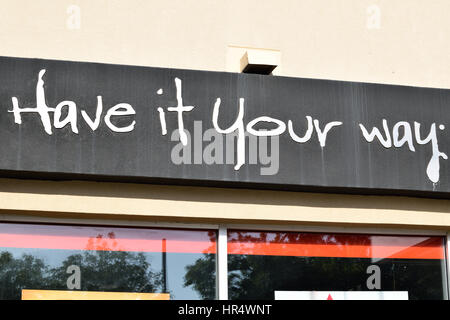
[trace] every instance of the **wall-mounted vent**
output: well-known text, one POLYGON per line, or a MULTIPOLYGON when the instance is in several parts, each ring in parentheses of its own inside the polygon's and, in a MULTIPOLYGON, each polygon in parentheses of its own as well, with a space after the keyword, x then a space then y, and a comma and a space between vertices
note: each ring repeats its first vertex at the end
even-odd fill
POLYGON ((242 73, 246 73, 268 75, 272 75, 272 72, 277 68, 279 61, 278 57, 274 56, 272 52, 267 53, 267 52, 252 50, 254 51, 246 51, 242 57, 240 61, 240 68, 242 73))
POLYGON ((226 71, 231 72, 260 74, 277 76, 282 75, 281 56, 281 51, 274 49, 254 48, 250 47, 228 46, 227 48, 226 67, 226 71))

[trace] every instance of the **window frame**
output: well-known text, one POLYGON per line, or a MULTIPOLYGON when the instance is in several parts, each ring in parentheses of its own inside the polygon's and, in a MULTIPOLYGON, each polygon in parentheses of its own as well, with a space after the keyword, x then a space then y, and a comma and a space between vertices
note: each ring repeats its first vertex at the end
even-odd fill
POLYGON ((4 222, 13 223, 32 223, 62 225, 108 226, 125 227, 152 228, 191 229, 205 229, 217 231, 216 247, 217 245, 216 268, 216 300, 228 300, 228 265, 227 238, 229 229, 251 231, 267 231, 325 233, 336 233, 357 234, 380 235, 417 236, 440 236, 444 238, 445 266, 443 271, 446 287, 444 300, 449 300, 450 292, 450 231, 442 230, 420 229, 415 229, 359 227, 328 226, 296 225, 256 224, 234 223, 230 224, 214 223, 178 222, 117 219, 81 218, 49 217, 7 214, 0 215, 0 223, 4 222))

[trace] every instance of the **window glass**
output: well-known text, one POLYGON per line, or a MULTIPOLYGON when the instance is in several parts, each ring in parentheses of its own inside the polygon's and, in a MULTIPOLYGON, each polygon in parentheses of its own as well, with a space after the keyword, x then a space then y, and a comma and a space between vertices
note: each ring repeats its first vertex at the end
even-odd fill
MULTIPOLYGON (((443 237, 328 234, 284 232, 262 232, 230 230, 228 234, 228 254, 229 299, 275 299, 275 291, 286 293, 309 293, 312 298, 314 291, 332 292, 365 291, 394 291, 407 292, 407 299, 444 299, 446 294, 444 241, 443 237)), ((324 297, 331 299, 331 294, 324 297)))
POLYGON ((24 292, 28 294, 37 290, 41 294, 47 294, 53 290, 89 292, 157 293, 161 295, 146 295, 145 297, 180 299, 214 299, 216 288, 215 264, 216 256, 216 232, 204 230, 141 229, 137 228, 103 227, 18 224, 1 223, 0 228, 0 299, 21 299, 24 292), (204 280, 200 289, 195 279, 200 276, 204 280), (210 269, 197 268, 201 264, 210 269))

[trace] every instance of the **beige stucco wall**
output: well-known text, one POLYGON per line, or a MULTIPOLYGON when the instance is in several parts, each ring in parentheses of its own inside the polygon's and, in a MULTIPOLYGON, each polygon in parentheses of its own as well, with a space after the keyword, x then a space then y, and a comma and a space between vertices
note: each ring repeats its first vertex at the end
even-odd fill
MULTIPOLYGON (((287 76, 334 79, 450 88, 450 0, 327 0, 225 0, 157 0, 0 0, 0 56, 31 57, 221 71, 232 71, 237 62, 239 47, 270 49, 280 55, 278 74, 287 76)), ((315 223, 405 227, 450 228, 450 202, 446 200, 418 199, 399 197, 379 197, 264 191, 213 189, 85 182, 56 182, 0 179, 0 213, 11 213, 68 216, 105 216, 122 217, 131 215, 141 218, 169 220, 302 224, 315 223)))
POLYGON ((207 70, 227 70, 228 45, 279 50, 282 56, 282 74, 289 76, 350 80, 450 88, 450 2, 446 0, 277 0, 125 0, 0 0, 0 55, 62 59, 207 70), (80 24, 75 23, 76 13, 71 5, 79 7, 80 24))
POLYGON ((0 220, 6 215, 16 214, 49 217, 62 217, 96 219, 128 219, 133 218, 145 221, 154 221, 210 223, 233 223, 301 225, 333 225, 340 226, 430 229, 450 229, 450 200, 445 200, 384 196, 365 196, 275 191, 154 185, 119 183, 68 181, 67 182, 0 179, 0 220))

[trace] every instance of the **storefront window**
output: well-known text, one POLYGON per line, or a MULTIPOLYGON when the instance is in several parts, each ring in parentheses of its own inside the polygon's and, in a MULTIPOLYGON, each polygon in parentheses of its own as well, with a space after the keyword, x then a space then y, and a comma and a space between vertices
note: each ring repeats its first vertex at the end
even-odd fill
MULTIPOLYGON (((235 231, 228 231, 228 253, 229 299, 275 299, 275 291, 286 293, 295 292, 307 297, 307 293, 317 291, 341 292, 356 291, 365 293, 367 291, 397 291, 412 300, 423 299, 446 299, 444 239, 442 237, 327 234, 284 232, 235 231)), ((333 299, 330 293, 329 299, 333 299)))
POLYGON ((123 293, 120 297, 126 300, 127 294, 138 293, 146 294, 136 298, 175 299, 214 299, 216 288, 215 264, 216 256, 216 231, 200 230, 181 230, 163 229, 42 225, 1 223, 0 228, 0 299, 21 299, 25 295, 44 298, 59 293, 63 299, 68 297, 64 295, 67 291, 77 291, 87 293, 123 293), (197 286, 202 278, 202 287, 197 286))

